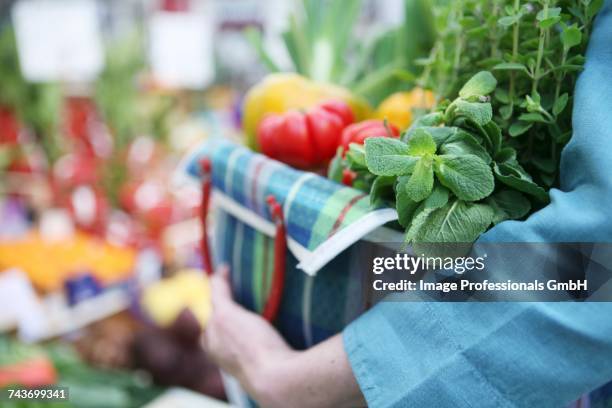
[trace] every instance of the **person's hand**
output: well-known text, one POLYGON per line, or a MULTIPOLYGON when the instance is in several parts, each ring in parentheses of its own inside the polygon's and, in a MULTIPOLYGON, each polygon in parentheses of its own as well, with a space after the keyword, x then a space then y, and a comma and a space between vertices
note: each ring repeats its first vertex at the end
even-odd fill
POLYGON ((265 320, 260 316, 238 305, 232 298, 231 291, 228 280, 229 272, 227 266, 223 266, 211 277, 211 291, 213 310, 212 316, 208 322, 202 338, 202 343, 205 350, 221 369, 237 378, 246 387, 255 387, 253 380, 264 376, 262 369, 273 365, 280 360, 286 360, 298 352, 291 349, 275 329, 265 320))
POLYGON ((233 301, 228 280, 229 270, 222 266, 211 279, 211 285, 213 312, 202 337, 202 344, 205 350, 221 369, 237 378, 243 387, 260 405, 268 408, 289 406, 298 407, 353 407, 365 405, 365 401, 353 374, 339 334, 305 351, 296 351, 290 348, 277 331, 260 316, 245 309, 233 301))

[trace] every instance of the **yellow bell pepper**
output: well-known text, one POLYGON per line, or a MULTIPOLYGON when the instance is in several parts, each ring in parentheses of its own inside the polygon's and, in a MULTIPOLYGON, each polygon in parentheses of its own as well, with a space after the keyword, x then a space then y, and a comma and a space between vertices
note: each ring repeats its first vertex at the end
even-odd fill
POLYGON ((434 107, 435 103, 435 96, 431 91, 416 87, 407 92, 398 92, 391 95, 381 102, 375 113, 375 117, 382 120, 386 119, 392 124, 396 126, 401 130, 405 130, 412 124, 412 109, 430 109, 434 107))
POLYGON ((371 115, 371 109, 367 101, 352 94, 347 89, 331 84, 324 84, 315 82, 295 73, 275 73, 269 75, 249 90, 245 97, 243 108, 243 129, 246 136, 247 145, 254 150, 259 150, 256 134, 258 124, 267 113, 281 113, 291 109, 307 109, 329 99, 339 99, 350 105, 357 121, 362 120, 371 115))

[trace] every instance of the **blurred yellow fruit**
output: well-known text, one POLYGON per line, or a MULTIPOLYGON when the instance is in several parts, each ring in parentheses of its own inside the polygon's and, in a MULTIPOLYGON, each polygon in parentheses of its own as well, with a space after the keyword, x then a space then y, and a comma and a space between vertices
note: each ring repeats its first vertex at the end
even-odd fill
POLYGON ((411 125, 413 117, 412 109, 424 109, 429 110, 435 106, 435 96, 431 91, 416 87, 407 92, 398 92, 391 95, 381 102, 375 113, 375 117, 382 120, 386 119, 392 124, 396 126, 401 130, 405 130, 411 125))
POLYGON ((281 113, 291 109, 307 109, 327 100, 334 99, 342 100, 350 105, 357 121, 365 119, 371 114, 371 109, 367 101, 354 95, 346 89, 336 85, 319 83, 313 81, 295 73, 275 73, 267 76, 249 90, 244 99, 242 124, 248 146, 255 150, 259 150, 256 134, 258 124, 267 113, 281 113))
POLYGON ((146 288, 141 299, 141 304, 151 319, 159 326, 166 327, 172 324, 183 309, 188 308, 195 316, 202 328, 206 325, 212 310, 209 281, 204 272, 200 270, 190 269, 182 271, 175 275, 157 282, 146 288))

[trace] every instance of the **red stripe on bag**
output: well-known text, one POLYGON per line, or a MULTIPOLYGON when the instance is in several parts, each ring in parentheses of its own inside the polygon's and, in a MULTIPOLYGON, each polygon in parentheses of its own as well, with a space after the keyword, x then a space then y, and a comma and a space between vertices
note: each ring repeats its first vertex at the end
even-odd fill
POLYGON ((262 314, 265 319, 272 323, 276 318, 280 308, 285 280, 285 274, 287 243, 285 224, 281 205, 276 200, 271 194, 267 200, 273 220, 276 226, 276 232, 274 246, 274 267, 271 285, 268 298, 262 314))
POLYGON ((335 234, 342 224, 347 214, 350 210, 358 201, 367 196, 361 194, 352 198, 345 206, 340 213, 333 226, 329 236, 335 234))
POLYGON ((208 158, 204 158, 200 161, 202 181, 202 189, 201 206, 200 210, 202 234, 201 239, 201 248, 203 268, 208 276, 213 273, 212 266, 212 259, 208 240, 207 227, 207 222, 212 183, 212 179, 211 175, 212 169, 211 163, 208 158))

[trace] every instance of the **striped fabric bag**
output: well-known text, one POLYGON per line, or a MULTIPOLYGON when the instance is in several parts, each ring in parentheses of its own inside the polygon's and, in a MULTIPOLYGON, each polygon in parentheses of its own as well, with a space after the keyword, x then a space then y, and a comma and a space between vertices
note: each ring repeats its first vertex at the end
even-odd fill
POLYGON ((370 255, 378 246, 372 243, 402 239, 397 233, 381 226, 398 218, 395 209, 371 209, 368 196, 357 190, 343 186, 310 172, 299 171, 227 141, 218 140, 206 143, 186 159, 181 171, 198 182, 201 175, 200 161, 203 157, 209 160, 213 192, 211 208, 214 213, 213 263, 227 263, 231 269, 232 285, 235 297, 244 306, 254 311, 262 313, 271 290, 275 256, 275 224, 266 201, 272 195, 282 206, 286 236, 285 278, 279 311, 274 320, 276 326, 290 344, 297 348, 305 348, 317 343, 338 332, 367 308, 371 300, 370 293, 364 292, 364 279, 369 279, 370 255))
MULTIPOLYGON (((202 158, 210 159, 210 175, 213 189, 214 229, 212 250, 216 264, 225 263, 230 266, 233 292, 239 303, 256 312, 263 313, 272 287, 275 254, 275 226, 273 217, 267 204, 267 197, 272 196, 282 205, 286 235, 285 279, 279 311, 273 322, 289 344, 298 349, 307 348, 339 332, 378 299, 367 288, 371 287, 371 258, 385 250, 384 242, 401 242, 404 236, 383 226, 398 218, 394 209, 371 210, 368 196, 357 190, 340 185, 315 174, 296 170, 228 141, 219 140, 206 143, 185 159, 178 172, 181 182, 200 183, 202 172, 199 163, 202 158)), ((612 383, 580 398, 567 408, 611 408, 612 383)), ((238 406, 254 406, 252 402, 243 394, 232 399, 238 406)))

